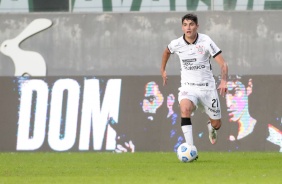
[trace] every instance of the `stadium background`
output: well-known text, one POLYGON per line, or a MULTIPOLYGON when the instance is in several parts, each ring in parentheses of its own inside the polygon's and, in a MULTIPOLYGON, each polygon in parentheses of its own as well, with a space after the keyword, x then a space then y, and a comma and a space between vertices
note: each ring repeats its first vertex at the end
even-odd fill
MULTIPOLYGON (((281 101, 282 79, 281 75, 282 55, 281 46, 282 42, 281 15, 282 2, 262 0, 234 1, 229 0, 177 1, 171 0, 115 1, 111 0, 97 1, 44 1, 19 0, 15 1, 0 0, 0 42, 14 38, 20 33, 34 20, 40 18, 50 19, 53 23, 51 27, 22 41, 21 48, 39 53, 43 56, 47 66, 47 75, 43 77, 22 77, 14 76, 15 65, 10 58, 1 53, 0 60, 1 91, 0 95, 1 105, 0 151, 114 151, 119 144, 129 151, 175 151, 175 147, 184 141, 179 123, 180 119, 177 104, 177 89, 179 85, 179 61, 174 55, 168 63, 169 85, 163 88, 159 70, 162 51, 172 39, 181 36, 181 17, 188 12, 197 12, 200 26, 199 32, 208 34, 222 50, 229 67, 229 82, 237 85, 236 89, 241 91, 241 98, 233 98, 230 103, 237 104, 238 109, 241 109, 240 122, 232 121, 229 116, 227 98, 221 98, 223 123, 218 144, 213 147, 208 141, 205 115, 198 111, 193 119, 195 144, 200 151, 282 151, 282 114, 281 101), (174 113, 168 115, 170 101, 173 105, 174 113), (83 123, 89 126, 83 130, 83 123), (98 102, 98 110, 93 113, 98 102), (99 100, 88 103, 92 99, 99 100), (256 121, 255 125, 249 121, 256 121)), ((216 80, 219 80, 219 68, 215 64, 213 68, 216 80)), ((231 95, 235 89, 230 89, 231 95)))

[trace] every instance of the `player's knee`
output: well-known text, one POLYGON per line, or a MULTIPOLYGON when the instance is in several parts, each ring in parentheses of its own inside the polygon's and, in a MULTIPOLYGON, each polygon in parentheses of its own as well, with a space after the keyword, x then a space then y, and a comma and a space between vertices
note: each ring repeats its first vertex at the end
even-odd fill
POLYGON ((190 117, 193 111, 191 110, 193 109, 187 108, 182 108, 181 111, 181 116, 184 117, 190 117))
POLYGON ((211 123, 212 127, 217 130, 220 129, 221 125, 221 120, 212 120, 211 123))

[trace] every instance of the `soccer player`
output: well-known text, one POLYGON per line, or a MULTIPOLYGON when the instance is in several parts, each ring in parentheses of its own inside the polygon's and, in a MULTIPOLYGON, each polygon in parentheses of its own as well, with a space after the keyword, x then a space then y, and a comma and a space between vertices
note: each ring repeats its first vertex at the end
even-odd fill
POLYGON ((198 28, 199 28, 197 15, 193 14, 187 14, 182 17, 182 31, 184 32, 183 36, 171 41, 170 43, 164 51, 162 56, 161 73, 163 80, 163 85, 167 84, 168 79, 166 71, 166 65, 171 54, 175 53, 179 56, 181 69, 181 87, 179 88, 178 99, 180 105, 181 117, 181 126, 186 142, 190 145, 194 145, 193 140, 191 116, 193 115, 193 111, 199 107, 203 107, 205 112, 209 116, 209 120, 207 124, 209 133, 210 143, 215 144, 217 140, 217 131, 221 126, 221 109, 217 89, 219 90, 220 95, 225 96, 227 89, 227 85, 228 67, 221 53, 221 51, 208 35, 198 33, 198 28), (219 65, 221 70, 221 82, 216 90, 215 80, 213 76, 210 59, 211 55, 219 65))

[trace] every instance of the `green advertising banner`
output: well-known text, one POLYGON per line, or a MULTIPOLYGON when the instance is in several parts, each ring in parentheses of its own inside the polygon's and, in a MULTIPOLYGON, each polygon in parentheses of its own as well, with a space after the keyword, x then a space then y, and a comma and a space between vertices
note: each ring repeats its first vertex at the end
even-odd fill
POLYGON ((277 10, 282 9, 282 1, 272 0, 59 0, 61 1, 53 0, 20 0, 16 1, 12 0, 0 0, 0 12, 67 12, 71 11, 76 12, 129 12, 133 11, 144 12, 166 12, 199 11, 237 11, 252 10, 256 11, 267 10, 277 10))

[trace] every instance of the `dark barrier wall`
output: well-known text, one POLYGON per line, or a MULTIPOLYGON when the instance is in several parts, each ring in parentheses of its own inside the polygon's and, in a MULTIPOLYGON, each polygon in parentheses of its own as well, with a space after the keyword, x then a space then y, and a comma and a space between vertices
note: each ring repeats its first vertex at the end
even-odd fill
MULTIPOLYGON (((0 137, 0 151, 115 151, 120 152, 125 150, 129 152, 150 151, 174 151, 184 140, 180 126, 180 117, 177 99, 179 80, 179 76, 170 76, 168 86, 163 87, 161 77, 153 76, 116 76, 94 77, 89 76, 83 77, 76 76, 64 77, 52 77, 30 78, 0 77, 1 92, 0 99, 1 122, 0 137)), ((193 127, 194 143, 200 151, 282 151, 282 102, 281 98, 282 84, 282 77, 273 75, 268 76, 250 75, 243 76, 231 75, 228 81, 228 95, 221 99, 223 125, 219 132, 219 138, 216 145, 211 145, 208 139, 207 124, 207 116, 198 110, 192 119, 193 127)))
MULTIPOLYGON (((20 45, 23 50, 37 52, 45 60, 47 67, 47 76, 56 76, 113 75, 159 75, 162 52, 172 39, 182 36, 181 25, 181 18, 186 12, 168 13, 96 13, 77 13, 69 14, 65 13, 4 14, 0 14, 0 42, 3 46, 4 40, 15 39, 34 19, 45 18, 52 20, 52 26, 24 40, 20 45)), ((230 74, 237 75, 267 75, 271 74, 280 75, 282 63, 282 36, 281 11, 241 12, 221 12, 197 12, 199 19, 199 32, 208 34, 221 49, 230 69, 230 74)), ((15 65, 10 57, 0 53, 0 76, 14 76, 15 65)), ((168 65, 168 75, 178 75, 180 66, 177 57, 173 56, 168 65)), ((216 75, 220 74, 219 69, 216 65, 213 69, 216 75)), ((22 64, 29 61, 25 58, 21 57, 22 64)))

